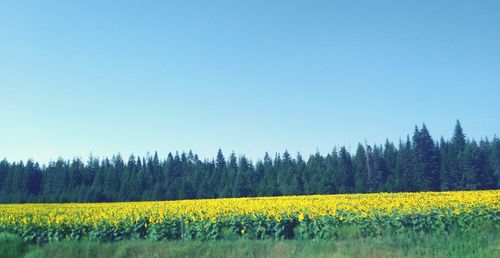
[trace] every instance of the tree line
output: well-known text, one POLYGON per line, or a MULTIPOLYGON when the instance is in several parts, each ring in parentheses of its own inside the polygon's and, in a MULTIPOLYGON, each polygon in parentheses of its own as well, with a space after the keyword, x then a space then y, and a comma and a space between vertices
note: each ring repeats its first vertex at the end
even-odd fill
POLYGON ((298 153, 294 158, 287 150, 282 154, 277 153, 272 158, 267 152, 263 159, 254 163, 244 156, 237 156, 233 153, 226 158, 220 149, 215 159, 200 160, 193 152, 169 154, 161 161, 157 153, 143 157, 130 156, 126 162, 119 154, 102 160, 91 156, 86 163, 80 159, 66 160, 60 159, 43 166, 32 160, 9 163, 6 159, 0 162, 0 203, 48 202, 95 202, 161 200, 255 196, 383 192, 468 190, 479 189, 498 189, 500 185, 500 140, 495 136, 492 140, 484 139, 478 141, 467 139, 458 120, 452 137, 449 141, 442 138, 438 141, 433 140, 425 124, 420 127, 416 126, 412 136, 408 136, 397 144, 387 141, 382 145, 359 144, 354 154, 349 152, 346 147, 334 148, 332 152, 325 155, 317 153, 305 159, 298 153))

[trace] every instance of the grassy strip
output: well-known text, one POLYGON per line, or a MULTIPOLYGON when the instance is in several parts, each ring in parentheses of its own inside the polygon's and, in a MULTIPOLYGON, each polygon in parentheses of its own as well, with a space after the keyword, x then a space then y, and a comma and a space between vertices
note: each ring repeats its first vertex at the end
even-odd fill
POLYGON ((0 235, 0 257, 8 258, 13 257, 90 257, 94 258, 107 257, 495 257, 500 251, 500 235, 497 227, 474 232, 437 233, 425 234, 407 232, 403 234, 394 234, 372 238, 347 238, 327 241, 295 240, 278 241, 274 240, 234 240, 212 241, 165 241, 161 242, 145 240, 130 240, 107 243, 92 241, 62 241, 39 246, 27 244, 18 236, 4 234, 0 235))

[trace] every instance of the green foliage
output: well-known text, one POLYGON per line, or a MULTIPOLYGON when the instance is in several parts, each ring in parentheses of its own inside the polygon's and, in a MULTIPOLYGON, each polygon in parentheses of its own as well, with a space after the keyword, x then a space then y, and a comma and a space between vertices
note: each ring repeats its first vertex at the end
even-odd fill
MULTIPOLYGON (((500 230, 500 213, 498 209, 479 206, 466 211, 454 209, 437 208, 426 211, 410 213, 375 211, 367 216, 340 210, 334 215, 329 215, 316 218, 305 215, 300 222, 297 217, 288 217, 284 216, 278 220, 264 216, 247 215, 224 219, 192 221, 189 217, 178 220, 165 220, 161 223, 150 224, 147 220, 143 219, 131 224, 123 225, 102 224, 94 227, 79 225, 67 226, 63 225, 46 228, 27 225, 22 226, 18 225, 2 226, 1 231, 13 233, 30 243, 40 243, 55 242, 65 240, 81 240, 86 239, 107 242, 113 242, 131 239, 148 239, 157 241, 170 240, 224 240, 247 239, 261 240, 270 239, 280 240, 289 239, 307 240, 334 239, 350 239, 360 237, 373 237, 410 232, 426 234, 431 233, 468 232, 477 228, 484 229, 484 225, 491 225, 493 229, 500 230)), ((2 239, 12 244, 21 243, 21 238, 6 234, 2 239)))
POLYGON ((109 257, 269 257, 426 257, 497 257, 500 240, 498 224, 494 225, 488 223, 479 225, 464 232, 456 231, 437 233, 426 233, 410 231, 391 233, 375 237, 363 237, 358 234, 358 228, 345 227, 341 232, 350 236, 339 239, 310 241, 298 240, 287 240, 283 241, 267 240, 184 241, 174 241, 162 242, 143 240, 131 240, 112 243, 101 243, 93 241, 64 241, 37 246, 33 245, 12 257, 24 257, 51 258, 68 257, 83 258, 90 257, 94 258, 109 257))
POLYGON ((20 237, 16 235, 12 234, 4 233, 0 233, 0 257, 5 258, 13 258, 20 257, 28 248, 28 244, 20 237))
POLYGON ((345 146, 339 147, 324 156, 317 152, 304 160, 299 153, 295 158, 287 151, 272 157, 266 153, 263 159, 254 163, 243 156, 237 157, 233 152, 226 161, 223 152, 219 149, 215 160, 201 160, 193 152, 168 154, 164 161, 157 153, 143 157, 130 156, 127 163, 118 155, 100 160, 90 156, 86 164, 79 159, 67 160, 60 159, 43 166, 31 160, 11 163, 6 160, 0 161, 0 203, 51 202, 97 202, 187 199, 230 197, 349 193, 455 190, 498 189, 500 185, 500 139, 494 137, 490 142, 487 138, 478 142, 467 139, 458 120, 451 140, 447 141, 442 138, 438 144, 432 138, 424 123, 420 129, 416 127, 412 137, 400 142, 398 147, 387 140, 384 145, 359 145, 352 155, 345 146))

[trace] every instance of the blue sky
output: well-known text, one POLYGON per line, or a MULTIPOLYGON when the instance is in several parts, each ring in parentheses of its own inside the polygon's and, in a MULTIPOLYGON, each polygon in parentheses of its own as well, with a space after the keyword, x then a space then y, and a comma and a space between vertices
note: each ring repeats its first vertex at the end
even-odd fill
POLYGON ((450 138, 456 119, 460 119, 467 135, 476 139, 499 134, 500 125, 500 1, 267 1, 78 1, 1 1, 0 9, 0 155, 12 161, 30 158, 43 162, 62 157, 110 156, 117 153, 142 155, 157 150, 163 157, 170 151, 193 151, 203 157, 212 158, 220 147, 227 154, 233 151, 256 160, 266 152, 299 151, 306 156, 317 151, 330 152, 335 145, 344 145, 354 151, 358 142, 383 143, 386 138, 395 142, 413 132, 414 126, 425 122, 434 138, 450 138))

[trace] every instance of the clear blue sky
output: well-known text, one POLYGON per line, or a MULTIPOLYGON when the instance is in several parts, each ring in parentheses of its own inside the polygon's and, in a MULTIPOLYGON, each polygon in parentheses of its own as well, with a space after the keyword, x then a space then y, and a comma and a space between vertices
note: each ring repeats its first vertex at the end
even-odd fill
POLYGON ((305 157, 317 150, 323 153, 330 152, 335 145, 345 145, 354 151, 358 142, 383 143, 386 138, 395 142, 413 132, 414 126, 425 122, 434 138, 450 138, 456 119, 460 119, 467 135, 473 138, 492 137, 500 131, 500 1, 196 1, 16 1, 0 1, 0 157, 13 161, 30 158, 43 162, 78 156, 86 160, 91 152, 96 156, 110 156, 119 152, 126 158, 132 153, 140 155, 157 150, 163 158, 170 151, 193 151, 203 157, 214 158, 218 147, 227 153, 245 154, 255 161, 266 152, 300 151, 305 157))

